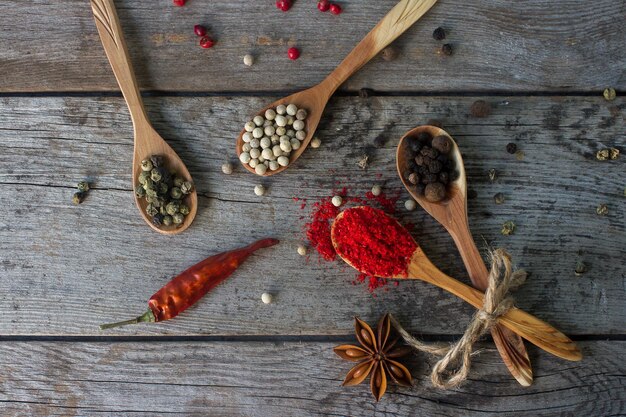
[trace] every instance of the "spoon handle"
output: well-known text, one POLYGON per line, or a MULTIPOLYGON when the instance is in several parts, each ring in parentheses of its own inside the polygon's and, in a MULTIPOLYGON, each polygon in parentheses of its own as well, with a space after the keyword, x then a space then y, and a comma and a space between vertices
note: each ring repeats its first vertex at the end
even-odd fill
MULTIPOLYGON (((582 355, 576 344, 564 334, 549 324, 519 309, 514 307, 498 319, 498 323, 503 325, 510 330, 546 351, 564 359, 575 361, 582 360, 582 355)), ((482 292, 446 275, 435 267, 419 248, 413 256, 408 272, 408 278, 419 279, 435 285, 457 296, 477 308, 482 308, 484 296, 482 292)))
POLYGON ((426 13, 438 0, 401 0, 362 40, 348 55, 334 71, 325 79, 324 84, 328 85, 330 95, 355 72, 364 65, 404 32, 426 13))
POLYGON ((120 23, 113 0, 91 0, 91 5, 95 20, 97 29, 106 54, 127 104, 134 124, 138 122, 147 120, 145 111, 124 38, 120 23))

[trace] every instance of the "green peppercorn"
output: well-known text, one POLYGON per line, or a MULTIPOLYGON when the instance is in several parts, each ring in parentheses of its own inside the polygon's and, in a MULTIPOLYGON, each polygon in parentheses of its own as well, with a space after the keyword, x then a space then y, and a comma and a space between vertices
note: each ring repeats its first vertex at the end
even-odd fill
POLYGON ((160 155, 152 155, 150 158, 151 161, 153 165, 153 167, 160 167, 163 163, 163 157, 160 155))
POLYGON ((159 208, 159 213, 164 216, 167 215, 166 205, 165 207, 165 205, 161 205, 159 208))
POLYGON ((150 216, 154 216, 159 213, 159 211, 157 207, 156 207, 152 204, 148 204, 146 208, 146 213, 150 216))
POLYGON ((81 191, 74 193, 72 200, 75 205, 77 205, 81 204, 84 200, 86 196, 86 193, 84 192, 79 192, 81 191))
POLYGON ((150 172, 148 172, 142 171, 138 178, 138 182, 143 185, 144 183, 145 185, 146 179, 150 179, 150 172))
POLYGON ((172 216, 166 214, 166 215, 163 216, 162 223, 165 226, 171 226, 173 222, 173 220, 172 216))
POLYGON ((494 195, 494 202, 499 205, 504 203, 505 201, 505 197, 503 193, 498 193, 494 195))
POLYGON ((176 187, 180 188, 183 183, 184 183, 184 179, 182 177, 178 176, 174 176, 173 183, 174 187, 176 187))
POLYGON ((146 196, 155 197, 159 196, 158 195, 156 188, 147 188, 145 189, 146 193, 146 196))
POLYGON ((176 201, 170 201, 166 206, 166 208, 167 214, 172 215, 173 215, 178 212, 179 212, 180 208, 180 203, 179 203, 176 201))
POLYGON ((145 190, 152 189, 156 188, 155 187, 155 185, 154 180, 153 182, 151 178, 146 178, 144 181, 143 186, 145 190))
POLYGON ((152 161, 149 159, 143 159, 141 163, 141 167, 142 171, 146 171, 147 172, 151 171, 154 167, 152 161))
POLYGON ((587 267, 585 263, 581 261, 576 262, 575 273, 576 276, 580 276, 586 272, 587 271, 587 267))
POLYGON ((144 188, 142 185, 138 185, 135 189, 135 193, 139 198, 147 196, 144 188))
POLYGON ((161 170, 160 170, 157 168, 153 168, 151 171, 151 179, 155 182, 160 182, 162 179, 162 175, 161 170))
POLYGON ((504 235, 510 235, 514 234, 516 227, 515 223, 511 221, 506 221, 503 225, 501 230, 501 234, 504 235))
POLYGON ((159 194, 165 196, 168 194, 169 188, 167 184, 162 182, 157 184, 157 190, 159 194))
POLYGON ((84 181, 82 181, 77 184, 77 188, 79 192, 88 192, 90 188, 88 182, 84 181))
POLYGON ((599 215, 607 215, 609 211, 608 208, 609 207, 605 204, 600 204, 596 209, 596 213, 599 215))
POLYGON ((184 220, 184 215, 181 213, 175 213, 172 217, 173 223, 179 225, 177 224, 182 224, 184 220))
POLYGON ((170 191, 170 196, 174 199, 181 199, 183 195, 183 194, 180 188, 176 187, 173 187, 170 191))
POLYGON ((187 205, 183 204, 180 204, 179 208, 179 212, 185 216, 189 214, 190 213, 190 209, 187 205))
POLYGON ((184 181, 181 185, 180 188, 183 194, 187 195, 188 194, 193 190, 193 185, 192 183, 188 181, 184 181))

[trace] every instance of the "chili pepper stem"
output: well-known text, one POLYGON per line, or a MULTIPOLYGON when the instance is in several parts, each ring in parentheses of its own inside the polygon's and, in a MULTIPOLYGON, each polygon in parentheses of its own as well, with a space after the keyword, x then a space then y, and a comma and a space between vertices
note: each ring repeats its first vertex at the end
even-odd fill
POLYGON ((133 319, 119 322, 111 323, 100 325, 100 329, 103 330, 123 326, 132 324, 136 324, 142 322, 155 322, 156 320, 153 313, 149 308, 144 314, 133 319))

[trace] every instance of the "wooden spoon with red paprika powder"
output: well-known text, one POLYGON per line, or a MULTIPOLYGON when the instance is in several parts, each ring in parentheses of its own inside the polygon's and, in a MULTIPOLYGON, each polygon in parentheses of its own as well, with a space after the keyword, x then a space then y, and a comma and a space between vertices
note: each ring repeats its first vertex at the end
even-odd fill
MULTIPOLYGON (((452 237, 459 251, 470 278, 473 286, 483 291, 487 289, 489 272, 480 254, 470 231, 467 210, 467 183, 463 160, 457 145, 450 135, 441 128, 426 125, 417 127, 409 131, 401 138, 397 148, 396 162, 399 175, 406 189, 420 205, 425 210, 443 226, 452 237), (451 145, 451 149, 447 156, 454 162, 458 178, 447 185, 446 195, 441 201, 431 202, 422 194, 417 192, 417 187, 409 182, 407 176, 409 159, 413 154, 410 148, 410 141, 414 141, 425 133, 431 138, 442 136, 446 137, 451 145)), ((491 333, 495 344, 504 362, 511 373, 521 385, 528 386, 532 383, 533 375, 529 356, 521 338, 500 325, 492 327, 491 333)))
MULTIPOLYGON (((372 276, 393 279, 418 279, 435 285, 457 296, 477 308, 482 308, 484 296, 482 292, 450 277, 439 270, 428 258, 406 229, 393 218, 380 210, 364 206, 346 209, 336 217, 331 230, 331 238, 337 254, 347 263, 360 272, 372 276)), ((582 355, 576 344, 565 335, 547 323, 513 306, 508 312, 497 319, 498 323, 546 351, 564 359, 575 361, 582 360, 582 355)))

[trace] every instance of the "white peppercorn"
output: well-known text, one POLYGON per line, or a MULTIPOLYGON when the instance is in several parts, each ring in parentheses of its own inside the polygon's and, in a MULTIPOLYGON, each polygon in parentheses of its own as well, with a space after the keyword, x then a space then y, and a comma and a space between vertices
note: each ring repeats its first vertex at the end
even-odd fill
POLYGON ((289 165, 289 159, 285 156, 279 156, 277 159, 278 164, 283 167, 285 167, 289 165))
POLYGON ((253 121, 256 126, 262 126, 265 120, 262 116, 258 115, 253 118, 253 121))
POLYGON ((233 168, 232 164, 227 162, 222 165, 222 172, 227 175, 228 175, 232 174, 233 170, 233 168))
POLYGON ((264 128, 264 132, 266 136, 270 137, 275 134, 275 130, 276 130, 273 126, 269 125, 264 128))
POLYGON ((331 201, 332 203, 335 207, 339 207, 342 205, 343 201, 342 197, 338 195, 334 196, 333 196, 331 201))
POLYGON ((266 191, 265 187, 261 184, 257 185, 256 185, 254 189, 254 193, 258 196, 262 196, 264 195, 266 191))
POLYGON ((411 199, 407 199, 404 204, 406 209, 406 210, 411 211, 415 210, 417 208, 417 204, 415 200, 411 199))
POLYGON ((244 127, 246 132, 252 132, 256 126, 254 122, 252 121, 250 121, 246 123, 244 127))
POLYGON ((281 141, 280 145, 279 145, 281 150, 286 153, 291 152, 292 149, 291 144, 289 141, 281 141))
POLYGON ((251 158, 254 159, 258 159, 261 154, 261 151, 257 148, 252 148, 249 153, 251 158))
POLYGON ((282 155, 282 150, 280 146, 281 145, 276 145, 272 147, 272 151, 275 157, 278 157, 282 155))
POLYGON ((253 136, 252 132, 245 132, 242 137, 243 141, 246 143, 250 142, 253 138, 253 136))
POLYGON ((260 145, 262 149, 265 149, 270 147, 271 145, 271 141, 269 137, 263 137, 260 141, 260 145))
POLYGON ((277 114, 282 115, 284 115, 286 112, 286 106, 281 104, 276 107, 276 110, 277 114))
POLYGON ((297 253, 302 256, 306 256, 307 254, 307 250, 306 246, 302 245, 299 245, 297 248, 297 253))
POLYGON ((296 138, 301 141, 305 139, 306 137, 306 132, 303 130, 299 130, 301 131, 297 131, 295 135, 296 138))
POLYGON ((286 108, 286 111, 288 115, 295 116, 298 110, 297 106, 293 104, 289 104, 286 108))
POLYGON ((250 143, 244 143, 242 146, 242 150, 245 152, 249 152, 252 148, 250 145, 250 143))
POLYGON ((261 297, 263 303, 266 304, 270 304, 273 302, 273 298, 272 294, 268 293, 263 293, 261 297))
POLYGON ((311 141, 310 144, 312 148, 319 148, 321 145, 321 141, 318 137, 314 137, 311 141))
POLYGON ((263 126, 264 128, 268 126, 273 126, 273 122, 269 120, 265 120, 263 124, 263 126))
POLYGON ((239 156, 239 158, 241 162, 246 164, 250 162, 251 158, 249 152, 242 152, 239 156))
POLYGON ((274 119, 276 115, 276 111, 272 109, 267 109, 265 112, 265 118, 268 120, 274 120, 274 119))
POLYGON ((254 129, 252 133, 253 137, 254 138, 259 139, 264 136, 264 131, 262 128, 258 127, 254 129))
POLYGON ((301 131, 304 129, 305 125, 304 121, 300 120, 295 120, 293 124, 293 128, 297 131, 301 131))
POLYGON ((299 109, 295 115, 297 120, 305 120, 308 115, 307 111, 304 109, 299 109))
POLYGON ((279 136, 275 134, 276 135, 272 135, 271 140, 272 145, 276 145, 279 144, 280 138, 279 140, 279 136))
POLYGON ((371 193, 372 191, 372 195, 377 196, 379 196, 382 192, 382 187, 379 185, 374 185, 372 188, 371 193))
POLYGON ((288 131, 287 129, 286 136, 288 136, 290 138, 294 138, 296 134, 295 130, 291 129, 289 129, 288 131))
POLYGON ((259 163, 263 163, 265 162, 265 158, 262 157, 262 155, 258 155, 260 156, 257 158, 259 162, 259 163))
POLYGON ((275 133, 279 136, 287 135, 286 134, 287 131, 285 127, 278 127, 275 133))
POLYGON ((259 163, 258 159, 251 159, 248 163, 249 166, 254 169, 259 163))
POLYGON ((243 61, 246 66, 252 66, 254 63, 254 57, 250 54, 248 54, 244 56, 243 61))
POLYGON ((298 150, 301 144, 299 140, 295 138, 293 138, 292 140, 291 138, 290 145, 292 150, 298 150))
POLYGON ((287 125, 287 118, 281 115, 277 115, 275 119, 275 122, 279 127, 283 127, 287 125))
POLYGON ((293 125, 293 124, 295 120, 294 116, 288 116, 286 117, 287 121, 287 125, 293 125))
POLYGON ((261 156, 266 160, 272 160, 276 158, 274 154, 272 149, 268 147, 268 148, 263 149, 262 153, 261 151, 261 156))
POLYGON ((260 164, 255 167, 255 173, 258 175, 263 175, 265 174, 267 170, 267 166, 264 164, 260 164))
POLYGON ((276 171, 280 166, 277 161, 273 160, 272 159, 269 163, 269 169, 272 171, 276 171))
POLYGON ((259 148, 260 144, 260 143, 259 139, 255 138, 253 138, 250 142, 250 146, 253 148, 259 148))

